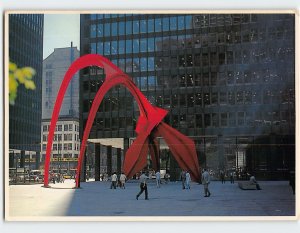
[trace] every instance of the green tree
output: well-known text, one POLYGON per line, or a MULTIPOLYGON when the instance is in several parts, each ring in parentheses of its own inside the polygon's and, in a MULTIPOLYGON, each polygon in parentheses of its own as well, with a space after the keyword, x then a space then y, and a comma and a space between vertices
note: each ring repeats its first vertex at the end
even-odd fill
POLYGON ((9 62, 9 104, 14 105, 16 97, 17 97, 17 89, 19 85, 24 85, 26 89, 35 90, 36 87, 34 82, 32 79, 35 74, 36 73, 34 69, 30 67, 26 67, 18 68, 16 64, 12 62, 9 62))

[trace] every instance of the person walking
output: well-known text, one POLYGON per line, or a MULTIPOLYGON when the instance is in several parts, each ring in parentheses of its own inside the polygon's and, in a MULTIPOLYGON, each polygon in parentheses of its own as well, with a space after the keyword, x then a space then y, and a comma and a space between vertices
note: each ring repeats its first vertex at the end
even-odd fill
POLYGON ((111 177, 111 184, 110 189, 114 188, 115 189, 116 189, 117 181, 118 180, 116 172, 115 171, 111 177))
POLYGON ((190 189, 190 185, 191 177, 189 171, 186 171, 186 189, 190 189))
POLYGON ((120 176, 120 180, 119 178, 120 182, 120 187, 121 189, 125 189, 125 183, 127 178, 125 174, 124 173, 123 171, 120 176))
POLYGON ((160 172, 158 171, 155 173, 156 181, 157 188, 160 188, 161 181, 160 172))
POLYGON ((148 178, 145 174, 145 172, 143 171, 141 176, 139 177, 140 183, 140 192, 136 195, 136 199, 137 201, 139 197, 145 190, 145 200, 148 200, 148 195, 147 184, 146 182, 148 178))
POLYGON ((220 171, 220 176, 222 184, 225 183, 225 174, 223 170, 220 171))
POLYGON ((185 189, 186 175, 186 173, 183 169, 181 173, 182 188, 183 189, 185 189))
POLYGON ((230 173, 230 181, 233 185, 234 183, 234 172, 232 170, 230 173))
POLYGON ((204 169, 204 172, 202 174, 202 183, 204 186, 204 192, 205 196, 203 197, 209 197, 211 194, 208 188, 208 187, 210 183, 210 176, 207 170, 208 169, 204 169))
POLYGON ((293 193, 294 196, 295 194, 295 171, 290 171, 289 174, 289 185, 291 186, 293 193))

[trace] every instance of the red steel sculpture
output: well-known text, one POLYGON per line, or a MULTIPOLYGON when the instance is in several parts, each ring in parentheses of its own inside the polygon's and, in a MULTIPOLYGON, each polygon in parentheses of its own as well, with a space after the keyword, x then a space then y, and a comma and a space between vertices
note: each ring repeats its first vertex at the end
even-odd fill
POLYGON ((44 169, 45 169, 44 183, 44 187, 49 187, 49 171, 51 152, 55 128, 64 96, 68 86, 74 74, 80 70, 89 66, 97 66, 104 69, 106 77, 104 82, 96 94, 91 107, 83 134, 77 168, 76 187, 79 187, 80 174, 82 165, 83 157, 86 148, 86 144, 92 125, 98 109, 106 93, 113 87, 117 85, 123 85, 129 90, 137 102, 140 113, 136 126, 137 137, 127 151, 124 159, 123 166, 124 173, 130 178, 135 174, 143 169, 147 163, 147 155, 149 150, 155 171, 159 166, 159 147, 156 137, 163 137, 169 147, 172 154, 182 169, 190 171, 193 180, 200 181, 200 168, 198 162, 194 141, 182 134, 162 121, 167 114, 166 110, 151 105, 151 104, 133 82, 130 77, 125 74, 116 66, 104 57, 96 54, 88 54, 77 59, 70 67, 66 73, 59 90, 52 114, 49 131, 44 169))

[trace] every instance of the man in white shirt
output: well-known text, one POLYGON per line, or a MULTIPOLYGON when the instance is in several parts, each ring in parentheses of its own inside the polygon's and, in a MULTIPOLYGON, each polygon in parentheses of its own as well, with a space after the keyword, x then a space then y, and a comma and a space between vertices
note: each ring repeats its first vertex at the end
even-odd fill
POLYGON ((125 174, 122 172, 120 176, 120 180, 119 178, 121 186, 119 187, 125 189, 125 183, 127 178, 125 174))
POLYGON ((202 183, 204 186, 204 190, 205 196, 203 197, 209 197, 211 194, 208 188, 208 186, 210 182, 210 176, 208 172, 207 173, 207 169, 204 169, 204 171, 202 175, 202 183))
POLYGON ((116 172, 115 171, 111 177, 111 184, 110 189, 114 188, 115 189, 116 189, 117 181, 118 180, 116 172))
POLYGON ((186 171, 186 189, 190 189, 190 185, 191 177, 189 171, 186 171))
POLYGON ((144 170, 142 173, 142 174, 139 179, 140 181, 140 191, 136 196, 137 201, 138 199, 138 198, 145 190, 145 200, 148 200, 148 196, 147 185, 146 181, 148 178, 145 174, 144 170))
POLYGON ((157 188, 160 188, 161 178, 160 173, 158 170, 155 175, 156 176, 156 180, 157 188))

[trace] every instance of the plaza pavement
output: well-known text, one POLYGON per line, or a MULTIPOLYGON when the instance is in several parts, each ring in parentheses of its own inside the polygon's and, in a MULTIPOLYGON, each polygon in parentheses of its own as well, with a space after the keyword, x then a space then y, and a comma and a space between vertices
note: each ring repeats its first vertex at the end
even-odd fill
POLYGON ((135 181, 130 181, 126 183, 126 189, 110 189, 110 182, 92 182, 81 183, 81 189, 72 189, 74 186, 74 180, 66 180, 65 183, 61 183, 51 184, 52 188, 42 188, 41 184, 29 185, 13 185, 9 186, 9 202, 8 215, 11 217, 32 217, 55 216, 295 216, 295 198, 287 181, 261 181, 260 184, 263 190, 240 190, 236 181, 233 185, 228 182, 222 184, 218 181, 212 182, 209 187, 212 194, 209 198, 203 196, 203 186, 193 182, 190 190, 183 190, 180 182, 171 182, 167 184, 162 184, 160 189, 156 187, 155 180, 151 180, 148 185, 149 200, 144 200, 144 195, 143 193, 137 201, 135 197, 139 190, 139 184, 135 181))

